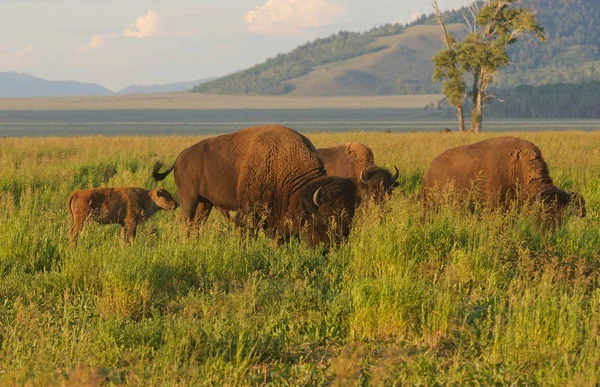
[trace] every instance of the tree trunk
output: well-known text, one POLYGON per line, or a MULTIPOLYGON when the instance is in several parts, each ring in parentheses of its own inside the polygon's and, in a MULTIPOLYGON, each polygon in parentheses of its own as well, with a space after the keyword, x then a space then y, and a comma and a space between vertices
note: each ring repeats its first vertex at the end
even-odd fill
POLYGON ((460 133, 465 131, 464 117, 463 106, 461 103, 457 108, 458 124, 460 133))
POLYGON ((479 98, 471 113, 471 131, 475 133, 481 132, 480 131, 482 126, 483 116, 482 112, 481 99, 479 98))
POLYGON ((472 101, 471 124, 471 132, 477 133, 481 130, 482 120, 482 95, 483 91, 480 83, 482 79, 481 68, 476 68, 473 72, 473 77, 472 101))

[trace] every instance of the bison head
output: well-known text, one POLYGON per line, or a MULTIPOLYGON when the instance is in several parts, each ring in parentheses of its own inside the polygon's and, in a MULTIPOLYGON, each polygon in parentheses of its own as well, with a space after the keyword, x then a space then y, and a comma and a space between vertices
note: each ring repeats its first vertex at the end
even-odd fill
POLYGON ((570 197, 569 204, 571 204, 575 210, 577 215, 577 216, 582 217, 582 218, 586 216, 586 213, 585 200, 582 195, 576 192, 571 191, 570 193, 570 197))
POLYGON ((586 215, 585 202, 584 198, 580 194, 573 192, 567 192, 554 187, 540 192, 539 196, 543 203, 549 209, 551 213, 561 216, 567 208, 574 209, 575 213, 580 217, 584 217, 586 215))
POLYGON ((359 176, 359 183, 362 200, 369 200, 372 198, 376 204, 383 204, 385 200, 391 193, 391 191, 399 185, 397 181, 399 174, 398 168, 394 166, 395 172, 393 176, 389 170, 374 165, 370 165, 362 170, 359 176))
POLYGON ((337 177, 326 176, 315 180, 304 186, 300 194, 304 213, 303 231, 302 235, 309 245, 314 246, 324 242, 328 247, 341 243, 339 242, 348 237, 356 203, 356 185, 349 179, 337 177))
POLYGON ((178 204, 172 196, 167 190, 163 189, 157 189, 150 191, 150 197, 155 204, 160 208, 166 210, 175 210, 178 206, 178 204))

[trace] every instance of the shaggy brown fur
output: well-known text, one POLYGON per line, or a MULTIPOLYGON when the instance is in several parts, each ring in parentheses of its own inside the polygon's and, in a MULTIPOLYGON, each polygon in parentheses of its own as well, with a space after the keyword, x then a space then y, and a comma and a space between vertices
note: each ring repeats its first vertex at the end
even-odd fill
POLYGON ((177 209, 178 205, 169 192, 163 189, 156 189, 149 191, 140 188, 127 187, 123 188, 98 188, 78 190, 70 194, 67 201, 67 209, 71 225, 69 232, 70 244, 76 244, 78 236, 85 223, 92 219, 101 224, 120 224, 123 241, 133 243, 136 233, 137 225, 148 218, 160 209, 169 210, 177 209))
POLYGON ((560 216, 567 204, 574 203, 580 216, 585 216, 585 202, 580 195, 563 191, 554 186, 541 152, 533 143, 514 137, 498 137, 471 144, 449 149, 434 158, 424 176, 421 193, 424 205, 431 190, 437 187, 442 188, 452 184, 460 200, 476 200, 495 205, 500 204, 506 209, 509 202, 516 200, 520 203, 530 203, 538 198, 546 204, 547 210, 556 215, 560 216))
POLYGON ((333 239, 334 244, 348 235, 356 200, 356 188, 351 180, 326 176, 323 164, 311 142, 305 137, 293 130, 279 125, 250 127, 237 132, 206 139, 182 151, 173 166, 163 173, 159 173, 160 163, 156 165, 152 176, 157 180, 163 180, 173 168, 183 216, 192 229, 207 218, 213 206, 218 207, 220 212, 237 211, 236 223, 255 229, 260 225, 271 236, 299 235, 311 245, 330 242, 329 227, 331 220, 335 218, 339 228, 333 239), (315 195, 317 200, 318 206, 312 201, 315 195))
POLYGON ((372 150, 368 147, 360 143, 354 142, 328 148, 322 148, 317 150, 323 161, 327 174, 331 176, 337 176, 347 178, 351 178, 357 187, 357 194, 361 202, 373 199, 375 203, 382 204, 394 188, 399 185, 396 181, 398 172, 396 166, 396 175, 392 176, 391 172, 375 165, 372 150), (361 180, 361 172, 366 183, 361 180))

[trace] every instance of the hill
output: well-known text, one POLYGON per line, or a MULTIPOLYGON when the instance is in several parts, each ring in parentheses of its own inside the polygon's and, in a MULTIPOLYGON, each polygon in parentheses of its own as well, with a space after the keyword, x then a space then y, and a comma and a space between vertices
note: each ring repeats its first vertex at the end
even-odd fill
MULTIPOLYGON (((440 32, 433 15, 420 18, 409 26, 396 25, 385 25, 363 33, 342 31, 327 38, 319 39, 299 47, 287 54, 281 54, 249 69, 196 86, 193 91, 206 93, 276 95, 286 94, 315 96, 336 95, 384 95, 440 92, 440 85, 431 81, 432 68, 431 57, 442 47, 439 40, 440 32)), ((497 87, 512 87, 522 84, 538 85, 562 82, 580 82, 600 79, 600 26, 595 22, 600 15, 600 2, 593 0, 524 0, 523 5, 538 12, 539 20, 546 30, 547 42, 541 43, 527 37, 509 50, 513 64, 497 77, 497 87)), ((445 17, 453 32, 460 34, 466 31, 462 14, 464 10, 445 12, 445 17)))
POLYGON ((207 78, 191 81, 170 83, 166 84, 146 85, 131 85, 124 88, 118 91, 117 94, 143 94, 164 93, 168 93, 182 91, 190 91, 196 86, 203 83, 215 78, 207 78))
POLYGON ((60 96, 95 96, 110 95, 114 93, 110 90, 97 84, 89 83, 84 83, 73 81, 54 81, 46 80, 22 73, 12 72, 0 72, 0 97, 37 97, 60 96))

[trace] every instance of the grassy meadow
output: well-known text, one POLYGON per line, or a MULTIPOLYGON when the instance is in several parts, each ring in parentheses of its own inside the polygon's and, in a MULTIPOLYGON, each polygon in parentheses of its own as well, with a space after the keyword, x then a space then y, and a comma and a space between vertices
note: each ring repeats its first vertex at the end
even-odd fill
MULTIPOLYGON (((244 240, 218 213, 213 213, 197 238, 186 238, 177 213, 160 212, 141 226, 134 246, 121 245, 118 226, 86 225, 76 248, 68 247, 65 200, 72 190, 85 187, 114 186, 155 187, 150 171, 156 158, 170 164, 182 150, 202 137, 146 137, 0 138, 0 385, 67 385, 126 384, 150 386, 181 385, 410 385, 469 384, 597 385, 600 381, 600 291, 598 287, 600 250, 600 132, 516 132, 540 146, 557 186, 582 193, 587 201, 587 218, 569 217, 559 229, 542 233, 534 219, 526 214, 484 212, 476 216, 460 209, 444 208, 429 222, 423 223, 417 198, 423 173, 433 157, 447 148, 499 134, 379 133, 353 132, 307 134, 318 147, 358 140, 372 147, 378 164, 400 169, 400 184, 383 215, 374 209, 358 211, 349 240, 326 256, 295 241, 277 248, 271 239, 244 240)), ((173 175, 160 184, 175 194, 173 175)))
POLYGON ((421 109, 429 103, 437 103, 443 96, 439 94, 429 94, 381 96, 340 96, 330 97, 308 96, 274 96, 218 95, 201 93, 181 92, 172 93, 136 94, 105 96, 42 97, 12 98, 0 98, 0 111, 43 110, 137 110, 141 109, 158 110, 180 109, 185 110, 208 109, 267 109, 271 110, 290 109, 379 109, 383 108, 404 109, 416 108, 421 109))

